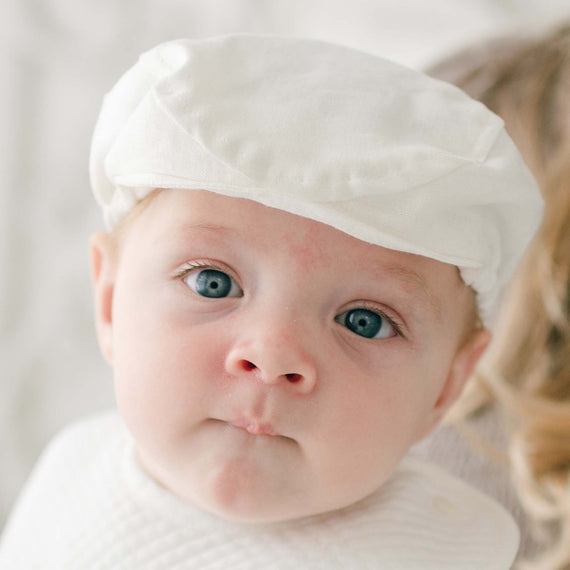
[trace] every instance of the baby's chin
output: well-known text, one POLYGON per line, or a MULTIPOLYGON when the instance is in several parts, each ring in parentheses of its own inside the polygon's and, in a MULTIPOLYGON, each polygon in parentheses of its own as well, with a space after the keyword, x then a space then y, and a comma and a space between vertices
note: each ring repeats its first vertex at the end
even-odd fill
POLYGON ((249 472, 244 466, 230 461, 221 468, 198 481, 191 481, 192 477, 181 480, 177 477, 161 477, 143 465, 143 469, 162 487, 180 499, 186 504, 230 523, 251 524, 259 524, 280 523, 321 514, 343 508, 353 501, 348 500, 340 504, 327 502, 322 503, 316 499, 317 492, 310 498, 306 492, 289 489, 276 489, 269 485, 254 484, 258 474, 249 472))
POLYGON ((214 516, 230 522, 245 523, 273 523, 296 519, 316 514, 320 509, 309 500, 307 492, 301 488, 296 489, 295 484, 301 487, 300 480, 291 477, 288 482, 276 481, 275 475, 264 471, 261 466, 238 456, 204 466, 189 465, 186 469, 178 470, 170 469, 139 452, 137 455, 140 466, 156 483, 186 503, 214 516))
POLYGON ((219 480, 211 480, 199 489, 193 489, 191 493, 181 497, 186 502, 204 512, 231 523, 250 524, 277 524, 337 512, 351 507, 375 492, 378 487, 368 490, 361 489, 359 493, 354 493, 354 489, 336 496, 327 496, 318 492, 295 492, 289 489, 278 492, 248 485, 247 472, 237 470, 228 475, 221 473, 219 480))
POLYGON ((270 480, 260 480, 260 474, 250 465, 245 465, 237 460, 230 460, 203 478, 199 487, 190 489, 187 495, 182 498, 204 511, 230 522, 245 523, 276 523, 306 517, 322 511, 317 505, 307 499, 306 494, 291 487, 284 489, 276 488, 270 480))

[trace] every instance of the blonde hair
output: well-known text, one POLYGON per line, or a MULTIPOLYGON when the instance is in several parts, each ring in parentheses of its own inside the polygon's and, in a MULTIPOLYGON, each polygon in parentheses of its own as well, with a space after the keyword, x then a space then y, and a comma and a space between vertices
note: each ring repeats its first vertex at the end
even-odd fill
POLYGON ((510 463, 514 482, 522 505, 532 521, 536 522, 536 538, 545 547, 539 559, 523 562, 522 567, 538 570, 570 570, 570 23, 538 39, 505 38, 465 51, 433 68, 430 72, 434 76, 452 81, 505 119, 507 128, 539 183, 545 199, 545 216, 539 232, 529 249, 506 297, 491 350, 470 382, 470 386, 454 411, 454 418, 464 417, 492 401, 496 401, 505 413, 510 463))

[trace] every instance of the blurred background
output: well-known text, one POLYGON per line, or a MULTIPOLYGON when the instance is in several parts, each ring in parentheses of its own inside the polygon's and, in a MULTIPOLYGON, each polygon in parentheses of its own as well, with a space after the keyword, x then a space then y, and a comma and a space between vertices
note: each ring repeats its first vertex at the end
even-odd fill
POLYGON ((253 32, 318 38, 366 50, 420 69, 468 45, 505 33, 536 32, 570 15, 569 0, 296 0, 1 0, 0 15, 0 289, 0 527, 44 444, 65 424, 84 415, 114 405, 110 370, 99 353, 94 332, 87 245, 89 234, 103 228, 100 213, 90 194, 87 166, 90 138, 103 94, 135 60, 139 53, 161 42, 180 37, 201 37, 236 32, 253 32))

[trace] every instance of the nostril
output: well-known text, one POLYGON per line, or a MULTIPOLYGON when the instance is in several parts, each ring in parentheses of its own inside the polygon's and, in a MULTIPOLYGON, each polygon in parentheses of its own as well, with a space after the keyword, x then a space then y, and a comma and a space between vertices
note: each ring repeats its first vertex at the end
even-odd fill
POLYGON ((300 374, 294 373, 289 373, 285 375, 288 381, 292 383, 296 383, 300 381, 302 377, 300 374))
POLYGON ((244 371, 250 371, 256 369, 256 365, 253 363, 247 360, 242 360, 240 363, 244 371))
MULTIPOLYGON (((280 379, 286 379, 290 383, 295 384, 301 382, 304 378, 302 374, 296 373, 284 373, 286 374, 272 376, 272 375, 266 376, 262 374, 264 381, 272 383, 277 381, 280 379)), ((262 368, 260 368, 253 362, 249 360, 245 359, 240 359, 235 362, 235 366, 240 370, 244 372, 249 372, 258 370, 261 375, 262 368)))

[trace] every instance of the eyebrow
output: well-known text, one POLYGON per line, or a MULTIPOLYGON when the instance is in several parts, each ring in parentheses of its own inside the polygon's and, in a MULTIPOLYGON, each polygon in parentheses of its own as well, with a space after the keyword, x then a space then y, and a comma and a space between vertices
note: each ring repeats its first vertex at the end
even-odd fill
POLYGON ((182 224, 179 229, 186 232, 190 232, 198 230, 213 231, 217 232, 230 233, 235 233, 235 230, 215 223, 199 222, 190 223, 186 222, 187 223, 182 224))
MULTIPOLYGON (((198 222, 185 222, 174 228, 176 235, 186 236, 186 235, 197 232, 203 232, 221 235, 236 235, 237 231, 231 228, 213 223, 203 222, 196 221, 198 222)), ((172 229, 170 229, 160 235, 159 240, 165 239, 170 240, 172 239, 172 229)))
POLYGON ((442 308, 440 301, 432 290, 428 285, 424 276, 409 268, 399 265, 381 265, 378 270, 383 273, 387 273, 393 276, 411 290, 410 293, 420 293, 421 297, 426 301, 431 313, 439 320, 441 320, 442 308))

